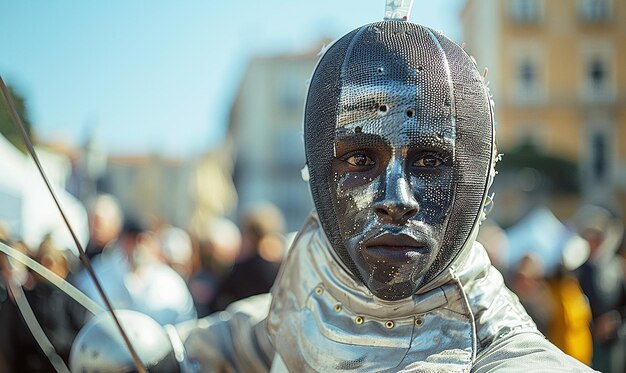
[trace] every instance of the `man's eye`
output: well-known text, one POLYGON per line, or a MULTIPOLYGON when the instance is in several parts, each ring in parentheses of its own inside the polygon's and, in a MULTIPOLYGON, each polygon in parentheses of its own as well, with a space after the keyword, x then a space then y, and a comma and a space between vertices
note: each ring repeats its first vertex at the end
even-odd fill
POLYGON ((414 166, 419 167, 436 167, 442 164, 443 162, 440 158, 430 155, 426 155, 421 157, 414 162, 414 166))
POLYGON ((361 154, 355 154, 346 159, 346 162, 354 166, 370 166, 375 164, 375 162, 369 157, 365 155, 361 154))

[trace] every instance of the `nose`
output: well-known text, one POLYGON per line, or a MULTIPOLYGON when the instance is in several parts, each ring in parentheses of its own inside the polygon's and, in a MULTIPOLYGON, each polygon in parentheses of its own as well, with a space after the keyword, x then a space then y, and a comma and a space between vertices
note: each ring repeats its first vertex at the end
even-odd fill
POLYGON ((419 212, 420 206, 413 193, 407 180, 402 172, 388 172, 388 176, 385 179, 385 186, 382 194, 378 200, 374 202, 373 209, 375 213, 383 224, 404 225, 419 212))

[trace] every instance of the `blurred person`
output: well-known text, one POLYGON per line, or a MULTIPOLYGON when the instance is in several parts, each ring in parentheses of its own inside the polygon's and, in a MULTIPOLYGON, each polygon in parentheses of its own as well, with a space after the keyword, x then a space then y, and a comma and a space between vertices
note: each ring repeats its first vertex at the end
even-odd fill
POLYGON ((211 220, 201 234, 194 256, 195 267, 188 284, 199 317, 207 316, 212 312, 211 305, 214 301, 219 287, 225 277, 231 270, 241 250, 241 233, 238 227, 228 219, 219 217, 211 220))
POLYGON ((223 310, 232 302, 255 295, 266 293, 271 289, 278 272, 278 267, 284 251, 284 242, 282 237, 285 227, 283 214, 277 207, 269 203, 262 203, 250 207, 243 212, 241 225, 242 235, 241 250, 230 272, 223 279, 211 307, 213 311, 223 310))
MULTIPOLYGON (((0 267, 0 311, 4 305, 4 303, 9 297, 7 286, 5 283, 5 278, 6 276, 4 272, 4 268, 0 267)), ((3 260, 0 257, 0 261, 3 260)))
MULTIPOLYGON (((25 265, 22 264, 22 263, 15 261, 10 262, 11 273, 12 279, 22 286, 27 289, 32 289, 35 285, 35 280, 32 274, 25 265)), ((12 247, 19 252, 29 257, 34 258, 32 250, 28 247, 24 241, 19 240, 14 242, 10 242, 12 247)))
POLYGON ((604 372, 626 372, 626 282, 620 257, 616 253, 623 239, 624 227, 622 221, 607 209, 599 206, 585 205, 577 213, 574 220, 579 233, 588 242, 590 251, 589 258, 576 272, 582 289, 588 300, 592 314, 593 355, 592 364, 594 368, 604 372))
MULTIPOLYGON (((158 245, 152 234, 146 231, 139 221, 129 217, 125 222, 121 235, 115 242, 107 246, 103 252, 93 260, 92 266, 114 308, 119 309, 129 309, 147 314, 162 325, 169 324, 195 319, 196 315, 192 298, 185 282, 179 274, 158 259, 158 245)), ((76 286, 96 302, 103 305, 101 298, 85 270, 77 275, 75 282, 76 286)))
POLYGON ((112 195, 104 194, 96 196, 88 211, 89 233, 89 240, 85 249, 86 256, 90 259, 97 255, 99 255, 108 244, 117 239, 123 224, 123 216, 117 200, 112 195))
POLYGON ((230 272, 236 260, 241 253, 242 239, 241 231, 234 222, 226 218, 214 218, 208 225, 205 233, 201 241, 203 253, 204 266, 221 278, 229 272, 230 272))
MULTIPOLYGON (((8 273, 9 269, 9 265, 6 261, 6 257, 0 254, 0 310, 1 310, 5 302, 9 297, 8 289, 4 279, 11 275, 8 273)), ((4 221, 0 220, 0 242, 9 245, 10 243, 10 235, 9 230, 7 225, 4 221)), ((0 355, 0 368, 2 368, 3 364, 2 358, 0 355)))
MULTIPOLYGON (((86 312, 82 307, 58 288, 36 274, 31 274, 32 281, 30 287, 24 287, 24 291, 14 296, 24 296, 36 319, 28 321, 37 323, 41 326, 50 342, 61 359, 68 365, 70 350, 74 339, 83 324, 86 312)), ((0 356, 0 360, 4 360, 7 367, 6 372, 49 372, 54 370, 53 366, 33 336, 29 327, 25 321, 21 310, 14 301, 7 300, 0 310, 0 356)), ((45 237, 33 259, 60 277, 65 279, 69 273, 69 262, 67 252, 60 250, 52 244, 50 237, 45 237)))
POLYGON ((548 277, 547 282, 550 293, 552 309, 546 335, 548 339, 563 351, 586 365, 590 365, 593 351, 592 347, 591 322, 591 310, 577 279, 565 265, 561 265, 548 277))
POLYGON ((177 272, 185 281, 188 281, 192 273, 192 242, 187 232, 180 228, 169 226, 164 228, 159 232, 160 252, 164 262, 177 272))
MULTIPOLYGON (((204 371, 237 372, 385 371, 390 372, 586 371, 590 369, 561 351, 543 337, 516 298, 504 285, 501 274, 491 265, 483 246, 475 241, 495 171, 496 152, 492 101, 485 83, 474 62, 462 48, 437 31, 405 21, 408 10, 397 9, 400 2, 387 1, 387 21, 365 25, 349 32, 323 51, 309 84, 304 117, 305 152, 310 186, 316 211, 304 224, 285 259, 270 294, 258 295, 232 304, 224 311, 177 327, 185 349, 186 360, 204 371)), ((95 340, 86 332, 73 351, 81 352, 83 340, 93 342, 88 351, 109 341, 95 340)))
POLYGON ((535 255, 531 254, 526 254, 518 263, 516 268, 512 271, 510 282, 511 289, 519 298, 519 300, 536 324, 538 329, 544 334, 547 334, 552 315, 554 311, 554 305, 550 294, 550 290, 544 277, 544 266, 540 259, 535 255))

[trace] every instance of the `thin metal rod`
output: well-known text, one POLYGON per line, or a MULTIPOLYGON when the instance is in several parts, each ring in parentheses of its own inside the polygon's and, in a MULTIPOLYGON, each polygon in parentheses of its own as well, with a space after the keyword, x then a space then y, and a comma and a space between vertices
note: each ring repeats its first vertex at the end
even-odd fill
POLYGON ((0 77, 0 88, 12 118, 19 131, 28 151, 35 163, 39 172, 43 179, 75 243, 79 253, 79 257, 84 267, 94 282, 95 286, 103 301, 107 310, 109 311, 130 353, 139 373, 147 373, 143 365, 115 313, 112 306, 101 285, 82 246, 70 224, 68 219, 42 167, 31 141, 15 108, 13 101, 1 76, 0 77))

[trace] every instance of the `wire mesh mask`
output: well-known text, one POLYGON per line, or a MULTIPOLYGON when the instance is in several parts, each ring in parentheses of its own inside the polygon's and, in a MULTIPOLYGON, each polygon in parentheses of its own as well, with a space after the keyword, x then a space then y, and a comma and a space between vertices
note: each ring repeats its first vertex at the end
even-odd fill
POLYGON ((305 107, 304 130, 306 156, 313 199, 323 228, 337 254, 352 273, 364 282, 345 246, 346 234, 341 229, 343 210, 336 198, 336 177, 331 168, 335 153, 335 142, 339 127, 345 130, 361 130, 355 127, 345 126, 343 122, 359 121, 351 113, 386 110, 390 113, 398 107, 413 107, 412 120, 423 128, 453 128, 445 134, 454 142, 450 204, 438 255, 421 281, 422 286, 448 267, 461 250, 479 221, 489 182, 493 156, 493 120, 488 92, 474 62, 459 46, 441 34, 428 28, 407 22, 385 21, 364 26, 349 33, 338 40, 323 54, 311 79, 305 107), (369 87, 367 100, 356 87, 369 87))

